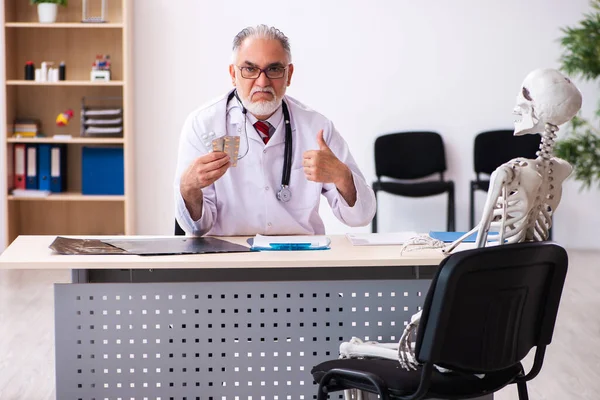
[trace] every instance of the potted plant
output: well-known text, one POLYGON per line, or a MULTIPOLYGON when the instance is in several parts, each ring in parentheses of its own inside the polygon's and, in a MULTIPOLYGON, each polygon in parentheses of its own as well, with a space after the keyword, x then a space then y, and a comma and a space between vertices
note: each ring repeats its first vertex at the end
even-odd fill
MULTIPOLYGON (((585 14, 583 19, 578 26, 563 28, 564 36, 559 40, 564 50, 560 60, 562 69, 567 75, 578 76, 587 81, 593 81, 600 78, 600 0, 591 0, 592 12, 585 14)), ((582 188, 589 188, 594 183, 600 184, 600 131, 596 126, 597 122, 591 122, 580 117, 575 117, 568 126, 566 136, 556 142, 556 154, 570 163, 574 168, 574 178, 582 183, 582 188)), ((600 118, 600 102, 596 114, 596 118, 600 118)))
POLYGON ((67 0, 31 0, 31 4, 37 5, 38 18, 40 23, 53 23, 56 21, 57 11, 58 5, 65 6, 67 5, 67 0))

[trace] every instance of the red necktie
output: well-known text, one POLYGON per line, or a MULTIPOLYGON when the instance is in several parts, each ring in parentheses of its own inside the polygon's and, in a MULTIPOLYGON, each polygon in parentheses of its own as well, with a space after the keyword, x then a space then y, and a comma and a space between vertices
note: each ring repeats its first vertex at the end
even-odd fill
POLYGON ((269 136, 270 130, 269 124, 262 121, 257 121, 254 125, 257 131, 258 131, 264 135, 266 135, 264 137, 260 136, 265 144, 267 144, 269 140, 269 136))

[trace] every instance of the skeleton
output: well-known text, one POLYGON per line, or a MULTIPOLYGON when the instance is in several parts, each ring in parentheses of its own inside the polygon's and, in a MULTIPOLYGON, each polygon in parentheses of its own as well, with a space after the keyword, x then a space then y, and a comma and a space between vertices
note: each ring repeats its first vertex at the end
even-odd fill
MULTIPOLYGON (((531 241, 543 241, 548 239, 554 213, 561 199, 563 181, 572 173, 572 167, 568 162, 554 156, 553 150, 559 126, 571 120, 581 108, 582 96, 573 83, 559 72, 551 69, 537 69, 526 76, 517 97, 517 104, 513 112, 517 116, 514 135, 542 133, 540 148, 535 159, 515 158, 498 167, 491 175, 489 190, 482 217, 478 225, 442 251, 447 254, 454 250, 465 238, 477 231, 476 247, 531 241)), ((418 364, 414 352, 414 338, 421 316, 420 310, 407 325, 398 343, 363 342, 356 337, 340 345, 340 357, 371 357, 397 359, 403 368, 416 370, 418 364)), ((439 243, 428 242, 418 236, 409 246, 416 248, 440 247, 439 243)), ((448 371, 438 366, 441 372, 448 371)))

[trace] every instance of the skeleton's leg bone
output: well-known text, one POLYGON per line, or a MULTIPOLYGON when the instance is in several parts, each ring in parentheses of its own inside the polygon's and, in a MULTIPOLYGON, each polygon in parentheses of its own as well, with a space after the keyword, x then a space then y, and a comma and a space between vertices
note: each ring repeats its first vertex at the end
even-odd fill
POLYGON ((397 351, 399 347, 399 343, 386 343, 370 342, 366 342, 366 344, 369 344, 377 346, 384 348, 393 350, 397 351))
POLYGON ((340 355, 343 359, 346 355, 344 351, 341 350, 346 349, 346 344, 357 345, 362 345, 367 344, 389 349, 396 350, 398 349, 398 343, 379 343, 374 341, 364 342, 359 338, 355 337, 352 337, 349 342, 344 342, 340 347, 340 355), (344 347, 341 346, 343 345, 344 347))
POLYGON ((360 344, 348 342, 343 342, 340 346, 340 355, 346 357, 373 357, 397 360, 398 359, 397 350, 375 344, 365 343, 360 344))

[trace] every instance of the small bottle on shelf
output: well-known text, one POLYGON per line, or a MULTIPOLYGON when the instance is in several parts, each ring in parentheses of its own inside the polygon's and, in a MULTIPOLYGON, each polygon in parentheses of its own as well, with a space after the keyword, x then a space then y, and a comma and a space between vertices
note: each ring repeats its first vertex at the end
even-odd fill
POLYGON ((33 62, 31 61, 27 61, 25 67, 25 80, 35 80, 35 67, 33 62))
POLYGON ((59 80, 61 81, 65 81, 66 79, 66 65, 64 61, 62 61, 59 65, 59 80))

